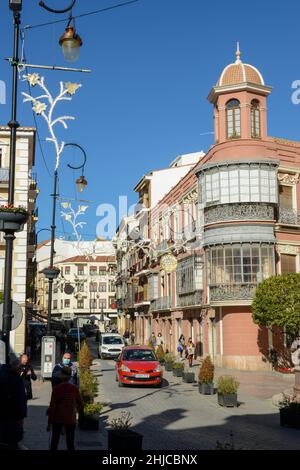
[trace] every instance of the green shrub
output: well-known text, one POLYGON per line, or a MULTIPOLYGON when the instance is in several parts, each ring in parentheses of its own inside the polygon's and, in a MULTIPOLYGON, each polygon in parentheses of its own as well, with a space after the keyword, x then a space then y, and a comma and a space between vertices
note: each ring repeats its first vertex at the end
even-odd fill
POLYGON ((182 362, 174 362, 173 365, 173 369, 184 369, 184 363, 182 362))
POLYGON ((199 371, 199 382, 208 384, 213 383, 214 375, 214 366, 209 355, 204 360, 202 365, 199 371))
POLYGON ((84 369, 80 369, 80 392, 85 403, 92 403, 93 401, 94 396, 96 396, 98 388, 98 384, 97 379, 90 371, 91 370, 87 369, 83 368, 84 369))
POLYGON ((103 405, 99 403, 86 403, 84 406, 84 415, 88 416, 99 415, 103 408, 103 405))
POLYGON ((218 380, 217 389, 218 393, 225 394, 236 394, 239 386, 239 383, 234 377, 230 376, 220 376, 218 380))
POLYGON ((165 359, 165 353, 162 345, 159 345, 156 351, 156 356, 159 362, 160 361, 164 361, 165 359))
POLYGON ((165 362, 168 363, 174 363, 175 361, 175 360, 174 356, 170 353, 166 353, 164 357, 165 362))

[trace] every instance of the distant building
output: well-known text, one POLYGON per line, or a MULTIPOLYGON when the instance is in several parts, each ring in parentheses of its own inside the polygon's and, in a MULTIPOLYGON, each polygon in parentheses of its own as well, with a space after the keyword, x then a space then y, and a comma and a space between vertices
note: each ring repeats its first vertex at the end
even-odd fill
MULTIPOLYGON (((10 338, 11 349, 17 354, 21 353, 25 350, 26 328, 26 316, 32 309, 34 293, 34 282, 36 266, 34 261, 36 240, 35 231, 35 225, 38 219, 36 204, 36 200, 38 192, 36 176, 32 171, 35 160, 35 129, 31 128, 20 127, 17 132, 16 157, 15 188, 15 206, 23 206, 29 211, 30 215, 28 222, 22 232, 16 233, 16 238, 14 242, 12 282, 12 299, 22 307, 23 313, 23 319, 21 325, 15 330, 11 331, 10 338)), ((10 136, 10 129, 6 127, 0 127, 0 205, 6 205, 8 198, 9 172, 10 136)), ((4 287, 5 255, 5 241, 3 237, 3 233, 0 233, 0 289, 3 293, 4 287)))
MULTIPOLYGON (((116 267, 115 254, 111 242, 107 241, 85 242, 80 243, 61 240, 55 240, 55 266, 60 269, 60 276, 54 281, 53 289, 52 317, 55 319, 74 320, 74 318, 100 315, 102 311, 105 315, 112 319, 117 317, 115 293, 115 283, 116 267), (93 248, 95 253, 88 255, 77 254, 80 252, 91 250, 93 248)), ((38 268, 37 281, 36 306, 39 315, 47 318, 48 296, 48 281, 41 272, 49 263, 49 251, 50 243, 47 241, 40 244, 37 251, 38 268)))

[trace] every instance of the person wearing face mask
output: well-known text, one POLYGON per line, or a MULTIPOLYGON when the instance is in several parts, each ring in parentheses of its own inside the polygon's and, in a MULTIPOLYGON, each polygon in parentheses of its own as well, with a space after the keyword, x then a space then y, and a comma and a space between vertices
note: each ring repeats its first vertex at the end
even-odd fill
POLYGON ((70 383, 79 387, 79 379, 77 367, 71 360, 71 354, 67 353, 65 353, 62 358, 61 362, 55 365, 54 369, 53 369, 51 382, 53 387, 60 384, 61 382, 61 372, 64 367, 68 367, 71 369, 72 373, 69 382, 70 383))

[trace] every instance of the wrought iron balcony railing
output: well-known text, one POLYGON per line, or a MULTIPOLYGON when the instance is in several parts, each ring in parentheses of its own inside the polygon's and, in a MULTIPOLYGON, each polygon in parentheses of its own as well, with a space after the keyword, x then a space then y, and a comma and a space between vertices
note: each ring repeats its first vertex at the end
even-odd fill
POLYGON ((187 307, 198 306, 203 304, 203 291, 201 290, 196 290, 195 292, 187 294, 182 295, 178 295, 177 300, 177 306, 180 307, 187 307))
POLYGON ((287 225, 300 225, 300 212, 294 209, 283 208, 279 208, 279 216, 278 221, 280 224, 287 225))
POLYGON ((169 297, 162 297, 152 300, 150 306, 150 310, 153 311, 157 311, 168 310, 171 308, 172 302, 171 297, 167 296, 169 297))
POLYGON ((255 293, 256 288, 256 284, 250 283, 245 283, 243 284, 231 284, 225 285, 227 284, 211 285, 210 288, 210 302, 219 301, 224 301, 231 300, 229 301, 244 300, 251 300, 255 293))

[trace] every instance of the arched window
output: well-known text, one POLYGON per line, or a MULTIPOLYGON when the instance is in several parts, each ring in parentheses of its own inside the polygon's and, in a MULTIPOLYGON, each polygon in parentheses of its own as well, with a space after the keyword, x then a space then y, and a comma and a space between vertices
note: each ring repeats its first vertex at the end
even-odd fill
POLYGON ((235 138, 239 138, 241 135, 241 123, 240 106, 240 102, 236 99, 231 99, 226 105, 227 127, 227 137, 228 139, 235 138))
POLYGON ((251 134, 252 138, 257 138, 261 136, 260 121, 260 104, 258 100, 252 100, 251 105, 251 134))

